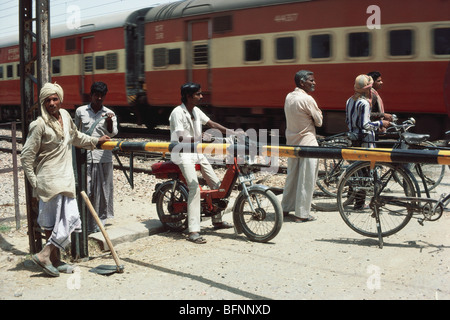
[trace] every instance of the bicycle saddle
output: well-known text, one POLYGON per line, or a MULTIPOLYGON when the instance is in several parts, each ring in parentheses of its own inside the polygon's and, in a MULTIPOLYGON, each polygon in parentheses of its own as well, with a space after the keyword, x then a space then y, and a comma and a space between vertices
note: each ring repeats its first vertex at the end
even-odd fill
POLYGON ((418 134, 412 133, 406 132, 408 133, 402 133, 402 137, 405 142, 409 144, 418 144, 422 142, 427 141, 430 137, 430 135, 428 134, 418 134))

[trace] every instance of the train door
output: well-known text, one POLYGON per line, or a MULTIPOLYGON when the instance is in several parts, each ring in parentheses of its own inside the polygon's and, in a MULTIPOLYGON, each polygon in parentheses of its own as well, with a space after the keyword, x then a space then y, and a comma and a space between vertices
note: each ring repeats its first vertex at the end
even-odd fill
POLYGON ((209 104, 211 100, 211 89, 210 54, 211 24, 210 20, 198 20, 188 22, 188 30, 187 63, 187 75, 188 81, 199 83, 202 87, 203 97, 203 103, 209 104))
POLYGON ((81 73, 80 95, 83 103, 90 103, 90 88, 94 80, 94 36, 89 36, 87 37, 81 37, 81 44, 82 60, 80 64, 81 66, 81 73))

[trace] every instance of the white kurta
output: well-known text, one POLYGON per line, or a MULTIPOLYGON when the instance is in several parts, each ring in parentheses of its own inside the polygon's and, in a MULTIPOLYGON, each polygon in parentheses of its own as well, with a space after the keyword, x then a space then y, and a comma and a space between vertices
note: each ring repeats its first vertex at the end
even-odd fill
MULTIPOLYGON (((285 112, 287 128, 286 129, 286 139, 288 145, 318 146, 315 127, 321 127, 323 119, 322 113, 314 99, 303 90, 299 88, 295 88, 295 90, 287 95, 284 108, 285 112)), ((310 215, 310 210, 317 174, 317 159, 311 158, 288 158, 288 164, 287 175, 283 194, 282 205, 283 212, 288 212, 295 211, 295 215, 300 218, 306 218, 310 215)))
POLYGON ((88 136, 78 131, 69 114, 65 109, 59 109, 63 122, 64 137, 60 139, 52 128, 46 125, 41 117, 31 123, 29 133, 21 153, 22 164, 27 177, 40 200, 39 207, 38 223, 45 230, 52 230, 52 233, 46 244, 52 244, 63 250, 70 242, 70 236, 73 231, 81 232, 81 223, 76 199, 75 182, 72 158, 72 145, 93 149, 98 142, 98 138, 88 136))
MULTIPOLYGON (((97 149, 87 152, 87 193, 91 201, 94 208, 103 224, 106 224, 106 219, 114 217, 114 196, 112 151, 108 150, 97 149)), ((118 131, 117 117, 114 115, 112 118, 112 132, 108 131, 106 119, 101 119, 104 114, 114 113, 112 110, 104 106, 97 112, 92 109, 91 104, 78 107, 75 113, 75 123, 79 130, 85 133, 92 130, 91 136, 96 137, 100 137, 106 135, 113 137, 117 135, 118 131), (96 121, 99 121, 94 128, 93 127, 96 121)), ((88 214, 88 232, 95 232, 96 221, 88 214)))
MULTIPOLYGON (((179 166, 182 173, 186 180, 189 191, 188 202, 188 222, 189 232, 199 232, 201 218, 200 209, 200 191, 197 173, 195 169, 195 163, 201 164, 201 172, 206 181, 211 189, 216 189, 220 186, 220 182, 209 162, 203 154, 175 153, 176 149, 173 149, 171 155, 172 160, 179 166)), ((202 126, 210 120, 199 108, 194 107, 192 113, 195 119, 191 119, 191 116, 184 103, 173 110, 169 118, 170 122, 171 142, 178 142, 178 137, 177 132, 183 133, 185 137, 192 137, 197 141, 201 142, 202 130, 202 126)), ((217 215, 212 218, 212 223, 217 223, 221 221, 221 216, 217 215)))
POLYGON ((63 121, 64 135, 63 139, 58 138, 53 129, 46 125, 43 119, 39 117, 31 123, 28 136, 21 152, 21 160, 24 171, 31 185, 35 190, 39 199, 46 202, 59 193, 71 198, 76 198, 75 184, 75 180, 72 159, 72 145, 93 150, 98 142, 98 138, 88 136, 78 131, 69 114, 66 110, 60 108, 60 112, 63 121))

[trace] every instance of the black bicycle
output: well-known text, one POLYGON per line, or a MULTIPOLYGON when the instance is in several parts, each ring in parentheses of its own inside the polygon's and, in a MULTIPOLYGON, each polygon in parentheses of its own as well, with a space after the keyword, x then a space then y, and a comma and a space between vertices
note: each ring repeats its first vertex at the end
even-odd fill
MULTIPOLYGON (((337 204, 341 217, 350 228, 360 234, 369 237, 378 237, 380 249, 383 247, 383 238, 395 234, 406 226, 414 216, 422 226, 425 221, 436 221, 441 217, 445 207, 450 203, 450 195, 442 194, 438 200, 431 198, 429 193, 427 171, 421 168, 430 166, 417 163, 413 167, 415 174, 410 171, 411 166, 398 163, 378 163, 374 164, 359 161, 353 163, 342 176, 339 182, 337 194, 337 204), (425 191, 427 197, 422 197, 422 186, 425 191), (419 181, 423 185, 419 186, 419 181)), ((404 132, 401 136, 400 142, 419 147, 429 137, 425 135, 416 135, 404 132)), ((442 167, 442 165, 430 165, 431 166, 442 167)), ((425 145, 423 151, 428 152, 425 145)), ((438 148, 433 145, 433 149, 438 148)))
MULTIPOLYGON (((319 159, 318 176, 312 204, 313 209, 321 211, 333 211, 338 210, 338 205, 336 200, 338 185, 340 179, 344 173, 350 166, 350 162, 343 159, 319 159)), ((408 132, 411 128, 415 126, 415 119, 411 118, 405 121, 401 124, 396 124, 397 118, 394 114, 390 127, 384 133, 377 135, 377 139, 375 143, 378 148, 401 149, 412 149, 431 150, 440 148, 428 140, 430 135, 424 134, 417 134, 408 132)), ((421 183, 420 191, 426 193, 429 198, 429 191, 433 190, 442 180, 445 174, 445 165, 433 164, 409 164, 408 168, 421 183), (418 172, 422 171, 422 177, 418 172)), ((318 139, 319 146, 328 147, 350 147, 354 141, 358 141, 360 137, 348 132, 346 132, 324 138, 318 139)))

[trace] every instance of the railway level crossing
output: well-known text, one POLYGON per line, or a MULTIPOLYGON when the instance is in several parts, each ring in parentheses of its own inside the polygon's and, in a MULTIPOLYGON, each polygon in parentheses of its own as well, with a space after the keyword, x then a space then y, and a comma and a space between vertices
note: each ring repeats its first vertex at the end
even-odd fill
MULTIPOLYGON (((335 159, 341 159, 353 161, 367 161, 372 163, 381 162, 406 163, 424 163, 445 165, 450 164, 450 150, 422 150, 371 148, 341 148, 302 146, 268 146, 260 146, 260 151, 262 156, 297 157, 305 157, 335 159)), ((231 151, 244 152, 245 148, 234 145, 218 143, 203 143, 191 144, 160 142, 138 142, 116 141, 108 141, 99 147, 105 150, 119 150, 125 152, 140 151, 169 153, 175 150, 183 152, 187 151, 208 154, 225 154, 231 151)))

